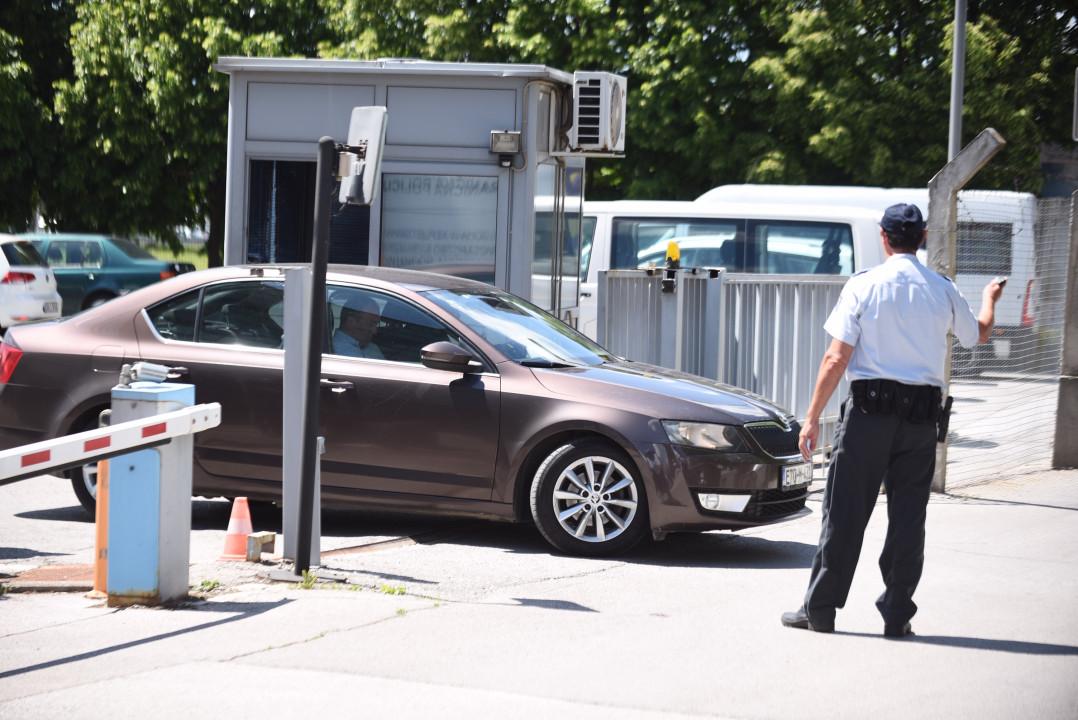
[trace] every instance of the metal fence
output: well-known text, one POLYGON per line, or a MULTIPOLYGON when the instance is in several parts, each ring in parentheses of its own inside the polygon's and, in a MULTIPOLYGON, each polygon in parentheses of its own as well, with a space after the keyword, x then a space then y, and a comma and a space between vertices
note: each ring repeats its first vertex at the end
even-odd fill
MULTIPOLYGON (((950 489, 1050 467, 1061 358, 1070 235, 1070 199, 1039 200, 1011 193, 974 192, 958 203, 956 282, 976 313, 984 284, 999 274, 1010 277, 997 310, 997 325, 990 342, 970 351, 955 345, 950 393, 956 398, 950 429, 946 485, 950 489)), ((597 333, 600 343, 618 355, 711 378, 762 395, 802 419, 809 404, 819 364, 830 340, 822 327, 847 278, 838 276, 782 276, 684 270, 675 271, 676 293, 662 292, 664 270, 617 270, 600 274, 597 333)), ((830 445, 840 402, 847 392, 845 382, 835 392, 822 417, 821 444, 830 445)))
MULTIPOLYGON (((803 418, 809 404, 819 364, 830 341, 822 326, 847 279, 841 276, 729 274, 719 270, 678 270, 674 276, 676 292, 662 292, 663 271, 614 270, 601 273, 598 303, 598 342, 619 356, 695 374, 748 390, 803 418)), ((847 389, 843 381, 821 417, 821 444, 830 445, 840 401, 847 389)))
POLYGON ((978 193, 979 200, 959 203, 958 214, 956 278, 975 312, 980 305, 980 287, 997 274, 1010 276, 997 310, 997 325, 991 341, 970 352, 955 345, 951 393, 955 398, 955 409, 950 428, 946 487, 950 489, 1050 468, 1061 357, 1070 234, 1070 198, 1042 199, 1017 209, 1011 193, 978 193))

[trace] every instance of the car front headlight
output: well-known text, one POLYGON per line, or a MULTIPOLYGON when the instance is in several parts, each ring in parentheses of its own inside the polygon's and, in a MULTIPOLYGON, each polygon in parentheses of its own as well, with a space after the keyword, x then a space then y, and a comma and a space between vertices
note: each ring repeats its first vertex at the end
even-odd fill
POLYGON ((751 452, 736 426, 706 423, 667 420, 662 422, 671 443, 727 452, 751 452))

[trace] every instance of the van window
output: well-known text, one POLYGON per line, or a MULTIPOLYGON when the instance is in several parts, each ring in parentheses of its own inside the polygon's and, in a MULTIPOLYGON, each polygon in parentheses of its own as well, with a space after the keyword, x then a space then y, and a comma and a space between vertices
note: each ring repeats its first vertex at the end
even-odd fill
POLYGON ((849 225, 838 223, 787 221, 769 221, 749 220, 749 233, 751 240, 751 260, 747 271, 768 274, 816 274, 849 275, 853 273, 853 254, 852 233, 849 225))
POLYGON ((958 222, 957 227, 957 271, 966 274, 1002 275, 1011 275, 1013 236, 1013 226, 1009 223, 958 222))
POLYGON ((678 240, 681 253, 681 265, 688 267, 724 267, 733 273, 745 270, 745 257, 743 221, 737 220, 697 218, 615 218, 613 222, 612 239, 611 267, 617 269, 632 269, 651 266, 659 266, 664 263, 668 244, 672 240, 678 240))
POLYGON ((582 221, 580 257, 580 281, 585 282, 587 277, 591 256, 597 219, 595 216, 583 216, 582 221))

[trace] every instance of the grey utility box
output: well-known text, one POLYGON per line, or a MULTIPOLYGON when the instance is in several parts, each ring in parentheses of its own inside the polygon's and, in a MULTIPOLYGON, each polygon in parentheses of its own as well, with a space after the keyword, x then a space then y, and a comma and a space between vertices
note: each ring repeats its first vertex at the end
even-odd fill
POLYGON ((449 63, 403 60, 365 61, 222 57, 215 69, 230 76, 225 263, 310 261, 314 182, 318 138, 326 135, 345 142, 352 107, 379 105, 389 108, 379 194, 372 207, 340 206, 332 218, 330 262, 391 266, 441 272, 488 282, 520 295, 570 321, 575 321, 581 253, 581 221, 585 157, 617 157, 625 145, 625 79, 605 73, 569 73, 539 65, 449 63))

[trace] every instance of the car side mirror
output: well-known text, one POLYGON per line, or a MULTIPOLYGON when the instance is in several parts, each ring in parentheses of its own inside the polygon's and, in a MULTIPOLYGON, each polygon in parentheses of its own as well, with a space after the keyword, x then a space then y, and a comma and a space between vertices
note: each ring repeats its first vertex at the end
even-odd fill
POLYGON ((475 357, 472 353, 451 342, 441 341, 427 345, 421 349, 421 361, 424 366, 434 369, 463 373, 467 374, 481 372, 484 366, 475 357))

